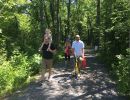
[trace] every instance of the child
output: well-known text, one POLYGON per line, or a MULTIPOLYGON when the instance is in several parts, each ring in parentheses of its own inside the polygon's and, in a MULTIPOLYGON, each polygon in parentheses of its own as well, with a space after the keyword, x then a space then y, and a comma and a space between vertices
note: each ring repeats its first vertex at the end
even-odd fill
POLYGON ((45 42, 45 38, 46 36, 49 40, 49 45, 47 51, 50 49, 50 46, 52 42, 52 37, 50 29, 47 29, 46 27, 44 38, 44 40, 40 48, 39 49, 40 53, 41 51, 41 50, 45 42))
POLYGON ((67 63, 67 61, 70 61, 71 49, 71 44, 69 40, 68 39, 65 43, 65 49, 64 53, 65 59, 65 66, 67 63))

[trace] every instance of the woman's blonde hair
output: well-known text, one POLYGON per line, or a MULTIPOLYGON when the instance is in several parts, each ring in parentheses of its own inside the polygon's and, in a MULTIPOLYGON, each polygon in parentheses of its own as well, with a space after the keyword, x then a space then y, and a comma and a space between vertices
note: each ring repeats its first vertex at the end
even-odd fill
POLYGON ((65 44, 65 46, 71 46, 71 42, 70 41, 66 41, 65 44))

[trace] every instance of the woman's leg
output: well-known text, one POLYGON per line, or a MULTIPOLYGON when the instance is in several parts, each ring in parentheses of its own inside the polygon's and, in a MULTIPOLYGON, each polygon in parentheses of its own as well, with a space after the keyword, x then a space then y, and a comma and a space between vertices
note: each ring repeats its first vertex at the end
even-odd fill
POLYGON ((48 59, 47 62, 47 66, 49 73, 48 79, 49 79, 52 73, 52 72, 51 68, 52 70, 53 60, 52 59, 48 59))
POLYGON ((46 71, 47 70, 46 63, 46 59, 43 59, 42 62, 41 75, 41 80, 44 80, 46 71))

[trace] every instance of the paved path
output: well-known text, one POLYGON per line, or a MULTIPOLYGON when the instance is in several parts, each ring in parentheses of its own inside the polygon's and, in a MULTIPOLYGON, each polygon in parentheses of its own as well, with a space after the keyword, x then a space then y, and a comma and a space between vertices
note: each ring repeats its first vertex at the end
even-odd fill
POLYGON ((98 63, 95 57, 95 55, 88 54, 87 57, 88 66, 87 69, 81 71, 82 74, 80 79, 78 80, 71 80, 69 77, 70 73, 71 75, 72 67, 68 68, 68 70, 66 70, 63 62, 58 63, 53 69, 53 73, 52 78, 48 81, 43 82, 43 84, 41 87, 37 84, 39 83, 32 83, 25 89, 16 91, 13 95, 9 96, 4 98, 4 100, 128 100, 128 98, 121 96, 118 95, 116 88, 116 83, 111 80, 102 64, 98 63))

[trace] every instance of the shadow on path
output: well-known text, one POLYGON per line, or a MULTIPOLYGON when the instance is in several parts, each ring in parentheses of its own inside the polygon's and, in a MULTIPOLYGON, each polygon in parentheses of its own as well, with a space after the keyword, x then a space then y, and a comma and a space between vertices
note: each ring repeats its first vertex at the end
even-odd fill
MULTIPOLYGON (((76 80, 72 80, 69 76, 70 76, 73 68, 68 66, 65 69, 64 62, 61 62, 56 65, 55 66, 53 69, 53 73, 52 78, 48 81, 44 81, 42 87, 38 86, 38 83, 31 83, 26 89, 17 91, 12 95, 4 98, 4 100, 128 100, 128 98, 127 97, 119 96, 116 89, 116 85, 109 77, 102 64, 98 63, 96 59, 95 55, 87 54, 87 61, 88 65, 87 69, 81 70, 82 75, 81 75, 80 79, 76 80)), ((71 64, 72 66, 72 61, 71 64)))

